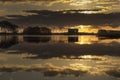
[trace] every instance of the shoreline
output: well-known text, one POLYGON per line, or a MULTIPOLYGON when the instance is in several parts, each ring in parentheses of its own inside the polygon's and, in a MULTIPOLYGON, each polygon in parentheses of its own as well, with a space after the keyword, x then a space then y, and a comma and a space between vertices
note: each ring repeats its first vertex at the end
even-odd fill
POLYGON ((3 36, 6 35, 98 35, 95 33, 82 33, 74 34, 62 33, 58 33, 46 34, 25 34, 21 33, 19 34, 7 33, 0 33, 0 37, 2 34, 3 36))

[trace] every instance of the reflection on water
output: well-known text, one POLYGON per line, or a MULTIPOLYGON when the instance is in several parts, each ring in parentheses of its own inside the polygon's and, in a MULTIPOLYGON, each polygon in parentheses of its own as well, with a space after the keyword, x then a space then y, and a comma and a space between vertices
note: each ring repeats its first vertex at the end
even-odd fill
POLYGON ((1 48, 0 55, 0 80, 81 80, 119 80, 120 78, 120 62, 119 64, 120 58, 120 53, 119 55, 120 49, 120 39, 102 39, 95 36, 0 36, 0 50, 1 48))
POLYGON ((63 43, 61 42, 66 43, 71 43, 78 44, 82 45, 87 44, 102 43, 104 44, 108 43, 117 42, 115 43, 120 43, 120 39, 114 39, 104 38, 100 38, 96 36, 76 36, 78 35, 74 36, 61 36, 63 35, 55 36, 12 36, 8 35, 10 36, 0 36, 0 44, 1 48, 4 47, 2 48, 7 48, 11 46, 22 42, 33 43, 63 43))
POLYGON ((68 42, 78 42, 78 37, 68 37, 68 42))
POLYGON ((26 42, 33 43, 31 42, 36 43, 41 43, 39 42, 45 43, 50 41, 51 37, 24 37, 24 41, 26 42))
MULTIPOLYGON (((83 78, 84 79, 91 80, 93 79, 89 79, 88 75, 89 76, 94 79, 94 76, 96 79, 94 80, 97 80, 97 76, 100 79, 102 79, 101 75, 104 78, 109 78, 106 80, 116 80, 120 78, 120 65, 119 63, 120 57, 104 56, 97 56, 87 55, 79 56, 79 59, 67 59, 55 58, 43 60, 44 59, 39 59, 35 60, 23 58, 31 55, 24 53, 21 55, 17 55, 13 54, 9 55, 5 54, 0 54, 0 59, 4 61, 0 61, 1 65, 0 66, 1 77, 0 78, 2 80, 7 80, 4 76, 5 76, 9 78, 11 77, 7 74, 11 74, 13 76, 13 80, 17 80, 21 80, 20 79, 15 77, 16 75, 17 77, 19 73, 21 73, 25 74, 25 71, 27 75, 29 72, 32 76, 28 76, 30 77, 26 80, 29 80, 30 78, 34 79, 34 77, 38 77, 37 76, 40 78, 36 80, 42 79, 39 77, 40 76, 42 76, 45 80, 45 78, 49 78, 51 80, 54 78, 52 77, 57 77, 59 80, 59 78, 64 76, 65 77, 77 77, 79 79, 83 78), (33 75, 31 74, 35 74, 36 73, 40 75, 33 75), (16 73, 13 73, 14 72, 16 73)), ((21 76, 21 77, 23 76, 22 74, 18 76, 21 76)))
POLYGON ((12 46, 13 45, 14 45, 18 43, 17 37, 13 36, 0 36, 0 48, 8 48, 12 46))

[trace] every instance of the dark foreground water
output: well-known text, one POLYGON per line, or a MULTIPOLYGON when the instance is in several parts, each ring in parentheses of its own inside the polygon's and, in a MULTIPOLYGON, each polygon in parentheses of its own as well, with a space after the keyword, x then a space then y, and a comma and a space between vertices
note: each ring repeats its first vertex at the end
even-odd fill
POLYGON ((99 38, 95 36, 64 36, 60 35, 62 36, 0 36, 0 80, 120 80, 120 39, 99 38))

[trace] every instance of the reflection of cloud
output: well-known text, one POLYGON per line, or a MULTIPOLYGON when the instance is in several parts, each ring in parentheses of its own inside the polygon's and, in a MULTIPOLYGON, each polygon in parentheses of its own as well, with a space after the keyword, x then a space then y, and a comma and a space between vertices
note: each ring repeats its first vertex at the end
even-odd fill
POLYGON ((100 44, 102 43, 88 45, 84 44, 86 45, 79 45, 68 43, 70 44, 62 43, 57 42, 59 43, 40 43, 36 44, 30 43, 22 43, 14 46, 8 49, 20 51, 22 51, 17 53, 16 51, 15 53, 13 52, 10 53, 9 51, 8 54, 23 54, 20 52, 24 51, 23 52, 34 55, 35 56, 24 56, 25 59, 50 59, 54 58, 58 57, 56 58, 69 59, 83 59, 87 60, 85 59, 92 60, 100 60, 100 61, 104 60, 104 58, 98 57, 96 56, 103 55, 119 56, 120 56, 119 52, 120 50, 119 50, 120 48, 119 44, 106 45, 106 43, 104 46, 104 43, 100 44), (95 56, 85 56, 81 57, 81 55, 97 55, 95 56))
POLYGON ((63 75, 67 75, 80 76, 84 75, 84 74, 88 72, 86 71, 81 69, 77 70, 75 70, 69 67, 60 67, 54 66, 50 64, 45 64, 47 65, 33 65, 29 66, 19 65, 1 65, 0 68, 0 72, 11 72, 26 71, 30 72, 29 71, 31 72, 32 71, 37 71, 38 72, 39 71, 45 75, 43 76, 49 76, 49 77, 53 76, 57 76, 58 74, 63 75))
POLYGON ((115 45, 120 44, 120 39, 118 38, 99 38, 100 41, 97 43, 106 44, 104 45, 108 45, 117 44, 115 45))
POLYGON ((0 60, 6 60, 6 58, 4 57, 0 57, 0 60))
MULTIPOLYGON (((120 69, 119 70, 120 63, 119 65, 120 57, 106 56, 100 56, 88 55, 78 56, 78 58, 74 57, 76 56, 71 56, 70 58, 66 56, 63 57, 65 58, 55 58, 55 57, 52 59, 40 59, 34 60, 28 59, 24 59, 24 57, 28 57, 37 56, 35 55, 34 55, 26 53, 18 55, 19 54, 4 54, 0 53, 3 55, 0 55, 0 56, 5 58, 6 60, 6 62, 3 61, 1 65, 0 66, 0 72, 32 72, 40 72, 45 76, 49 77, 60 76, 71 76, 71 75, 76 77, 80 76, 84 76, 85 74, 89 74, 94 76, 95 75, 107 75, 105 74, 116 77, 120 78, 119 77, 120 69)), ((8 51, 5 53, 9 52, 11 51, 8 51)))
POLYGON ((115 70, 110 70, 106 71, 106 75, 107 74, 114 77, 120 78, 120 70, 118 69, 113 69, 115 70))
POLYGON ((31 72, 35 71, 33 72, 40 72, 46 77, 50 77, 59 76, 57 75, 62 76, 74 76, 76 77, 83 76, 88 73, 91 75, 98 75, 103 74, 101 75, 106 74, 107 74, 107 75, 115 77, 120 78, 120 70, 118 68, 114 68, 109 66, 110 67, 105 67, 105 65, 100 67, 98 67, 95 65, 94 67, 90 66, 85 66, 84 64, 84 66, 78 63, 74 63, 76 64, 72 64, 69 66, 63 66, 61 67, 55 66, 51 64, 39 65, 41 64, 36 64, 28 66, 22 65, 9 65, 11 64, 7 65, 8 64, 4 65, 1 65, 0 68, 0 72, 11 72, 9 73, 13 72, 17 72, 22 71, 31 72))

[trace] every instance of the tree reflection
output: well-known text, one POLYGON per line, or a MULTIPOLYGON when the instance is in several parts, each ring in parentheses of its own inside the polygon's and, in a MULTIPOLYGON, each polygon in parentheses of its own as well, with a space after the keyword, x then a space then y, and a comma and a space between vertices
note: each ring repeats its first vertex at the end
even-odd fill
POLYGON ((24 37, 24 41, 26 42, 33 43, 39 43, 40 42, 45 43, 50 41, 51 39, 51 37, 24 37))
POLYGON ((8 48, 12 46, 17 44, 18 42, 18 41, 17 37, 13 36, 0 36, 0 48, 8 48))

